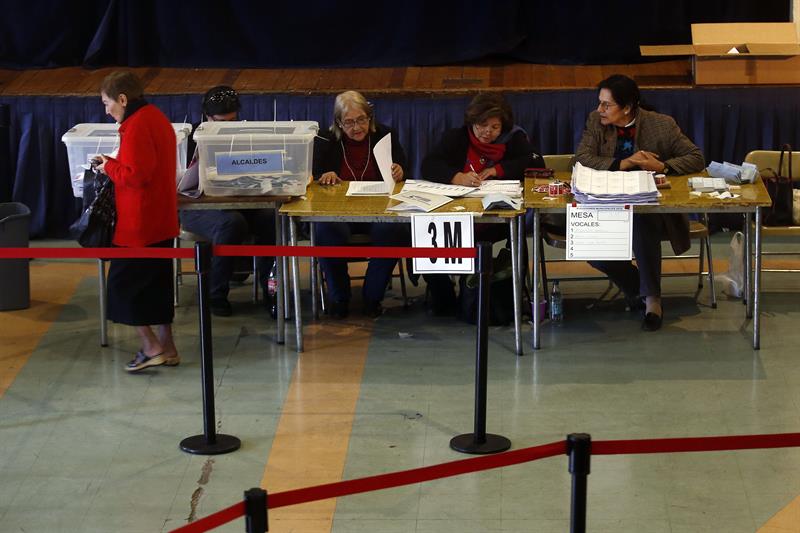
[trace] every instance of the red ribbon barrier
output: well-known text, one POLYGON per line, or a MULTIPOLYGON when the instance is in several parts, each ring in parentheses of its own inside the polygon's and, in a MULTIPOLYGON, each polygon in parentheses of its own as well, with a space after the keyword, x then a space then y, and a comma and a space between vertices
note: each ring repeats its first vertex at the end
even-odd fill
POLYGON ((223 525, 244 515, 245 513, 245 506, 244 502, 240 502, 229 507, 173 530, 171 533, 201 533, 223 525))
POLYGON ((0 248, 0 258, 18 259, 37 258, 75 258, 79 259, 92 258, 110 259, 115 258, 193 258, 195 253, 192 248, 154 248, 150 247, 132 248, 45 248, 35 247, 33 248, 0 248))
MULTIPOLYGON (((286 491, 268 495, 268 505, 269 509, 395 487, 523 463, 567 453, 566 440, 493 455, 467 459, 414 469, 286 491)), ((592 441, 591 446, 592 455, 668 453, 719 451, 791 447, 800 447, 800 433, 775 434, 627 440, 592 441)), ((244 515, 244 503, 242 502, 175 530, 171 533, 197 533, 204 532, 244 515)))
MULTIPOLYGON (((404 258, 408 257, 427 258, 474 258, 476 253, 474 248, 424 248, 402 247, 362 247, 304 246, 218 245, 213 247, 213 254, 219 256, 338 257, 359 257, 404 258)), ((0 259, 59 258, 101 258, 105 259, 118 258, 193 258, 195 254, 194 248, 154 248, 148 247, 124 248, 120 247, 110 248, 0 248, 0 259)))
POLYGON ((591 443, 591 455, 629 454, 668 453, 740 450, 766 448, 795 447, 800 446, 800 433, 789 433, 785 434, 773 434, 725 436, 681 438, 627 440, 595 441, 591 443))

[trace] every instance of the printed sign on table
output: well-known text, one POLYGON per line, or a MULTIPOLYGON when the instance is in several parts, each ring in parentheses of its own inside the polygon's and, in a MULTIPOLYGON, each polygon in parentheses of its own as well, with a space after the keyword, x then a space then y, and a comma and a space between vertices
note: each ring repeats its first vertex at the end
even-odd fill
MULTIPOLYGON (((411 216, 412 243, 413 247, 430 248, 474 248, 474 231, 473 216, 469 214, 419 214, 411 216)), ((413 258, 413 273, 430 273, 462 274, 474 272, 474 258, 413 258)))
POLYGON ((217 174, 222 175, 229 175, 278 173, 282 172, 284 168, 283 159, 283 152, 280 150, 273 150, 269 151, 245 152, 221 152, 216 154, 216 160, 217 174))
POLYGON ((567 228, 566 256, 567 260, 583 261, 588 260, 630 260, 632 256, 632 241, 633 213, 630 206, 613 206, 580 204, 567 206, 567 228))

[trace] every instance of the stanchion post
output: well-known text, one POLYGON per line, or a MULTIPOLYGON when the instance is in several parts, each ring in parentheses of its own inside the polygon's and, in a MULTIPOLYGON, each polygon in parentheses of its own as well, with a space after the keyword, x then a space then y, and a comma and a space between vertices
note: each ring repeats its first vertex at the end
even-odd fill
POLYGON ((246 533, 264 533, 268 531, 267 497, 268 498, 266 490, 259 488, 252 488, 244 492, 245 516, 246 533))
POLYGON ((201 455, 212 455, 228 453, 237 450, 241 445, 241 441, 232 435, 216 434, 214 395, 213 359, 210 302, 210 276, 212 249, 209 242, 196 242, 195 247, 195 264, 198 282, 198 305, 201 357, 201 375, 203 390, 203 416, 204 434, 187 437, 181 441, 180 448, 185 452, 201 455))
POLYGON ((486 415, 488 368, 488 329, 490 294, 490 286, 492 271, 492 243, 482 242, 477 245, 477 269, 479 282, 476 351, 475 395, 474 418, 474 429, 473 433, 459 435, 450 440, 451 448, 462 453, 479 454, 488 454, 501 452, 509 449, 511 445, 510 440, 503 436, 486 433, 486 415))
POLYGON ((570 533, 586 533, 587 499, 588 476, 590 472, 591 446, 591 438, 589 434, 581 433, 567 435, 567 454, 569 458, 569 471, 572 476, 571 505, 570 518, 570 533))

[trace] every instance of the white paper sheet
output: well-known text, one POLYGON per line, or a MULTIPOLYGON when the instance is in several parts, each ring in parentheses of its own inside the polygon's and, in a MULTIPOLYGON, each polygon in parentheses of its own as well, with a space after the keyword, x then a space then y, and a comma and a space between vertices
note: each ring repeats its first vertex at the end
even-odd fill
POLYGON ((391 211, 406 211, 410 210, 405 204, 413 206, 421 211, 428 212, 433 210, 452 201, 452 199, 446 196, 416 191, 403 191, 390 197, 403 202, 402 206, 397 209, 391 208, 387 209, 391 211))
POLYGON ((373 151, 377 164, 385 185, 387 194, 392 192, 395 183, 392 177, 391 167, 393 163, 392 156, 391 134, 387 134, 375 144, 373 151))

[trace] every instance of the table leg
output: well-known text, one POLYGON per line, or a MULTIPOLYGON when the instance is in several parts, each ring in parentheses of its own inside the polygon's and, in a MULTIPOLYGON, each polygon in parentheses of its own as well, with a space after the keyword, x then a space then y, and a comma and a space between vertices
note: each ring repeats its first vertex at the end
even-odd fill
POLYGON ((746 300, 746 318, 752 318, 753 314, 753 303, 752 299, 753 291, 753 273, 752 240, 752 227, 751 229, 752 217, 748 212, 745 217, 745 281, 744 293, 746 300))
POLYGON ((761 240, 762 218, 762 209, 757 206, 755 214, 754 242, 755 246, 755 258, 754 277, 752 301, 753 301, 753 349, 760 350, 760 299, 762 244, 761 240))
MULTIPOLYGON (((290 282, 288 276, 283 279, 284 289, 284 305, 285 319, 289 319, 291 316, 290 282)), ((283 243, 287 242, 287 238, 288 228, 286 219, 282 225, 283 236, 284 234, 283 243)), ((282 258, 284 273, 288 272, 288 257, 283 256, 282 258)))
MULTIPOLYGON (((276 340, 277 344, 285 344, 285 327, 284 292, 284 283, 283 283, 285 272, 283 258, 279 256, 275 257, 276 277, 276 287, 275 296, 277 309, 276 340)), ((276 244, 280 246, 285 244, 282 228, 282 221, 284 217, 279 214, 279 208, 276 208, 275 213, 276 244)))
MULTIPOLYGON (((291 258, 292 280, 292 285, 294 304, 294 311, 296 335, 296 339, 297 353, 304 352, 303 340, 302 319, 300 297, 300 285, 299 268, 298 263, 300 259, 294 254, 291 258)), ((297 246, 297 230, 295 217, 289 217, 289 224, 290 246, 297 246)))
MULTIPOLYGON (((311 298, 312 314, 313 320, 319 320, 319 314, 318 283, 317 274, 317 257, 312 256, 309 263, 310 269, 311 298)), ((310 222, 310 243, 312 247, 315 246, 316 239, 315 230, 315 224, 310 222)))
POLYGON ((521 335, 521 304, 522 294, 520 277, 521 273, 519 258, 521 254, 519 242, 519 228, 518 217, 513 217, 509 219, 509 226, 511 246, 512 264, 512 279, 514 315, 515 341, 515 352, 518 356, 523 354, 521 335))
POLYGON ((539 274, 540 250, 539 246, 540 232, 540 222, 538 210, 533 209, 533 234, 532 257, 532 281, 531 285, 532 313, 532 319, 533 323, 532 332, 533 337, 532 341, 533 349, 536 350, 540 348, 540 326, 539 285, 539 274))

